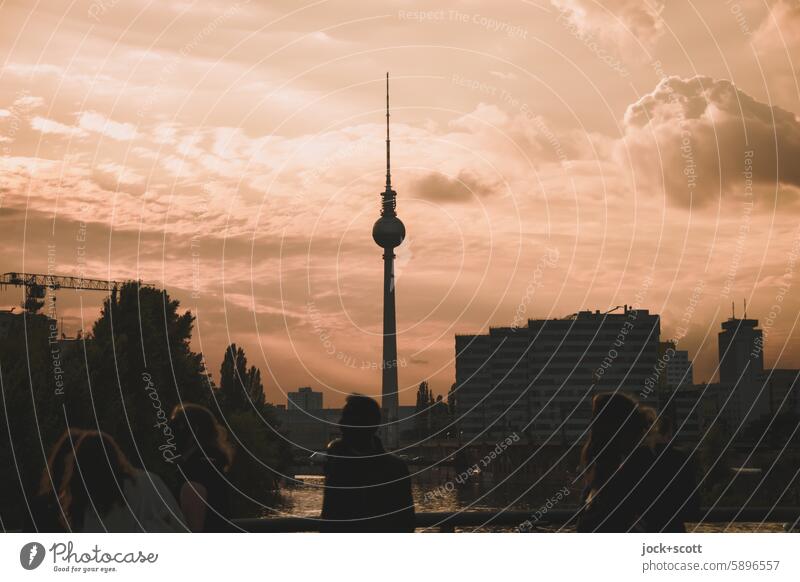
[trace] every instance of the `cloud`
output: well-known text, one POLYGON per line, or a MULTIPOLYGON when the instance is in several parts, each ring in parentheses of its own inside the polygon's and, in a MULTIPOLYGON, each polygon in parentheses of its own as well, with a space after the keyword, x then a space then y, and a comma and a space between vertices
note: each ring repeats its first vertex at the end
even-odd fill
POLYGON ((779 0, 772 5, 769 12, 753 35, 753 44, 760 50, 777 50, 781 52, 785 52, 792 47, 800 43, 800 4, 787 2, 786 0, 779 0))
POLYGON ((135 126, 129 123, 123 123, 114 121, 97 112, 91 111, 81 113, 79 120, 79 126, 86 130, 104 135, 112 139, 120 141, 127 141, 135 138, 137 134, 135 126))
POLYGON ((596 36, 617 45, 621 42, 632 40, 631 34, 636 40, 631 48, 641 50, 636 44, 640 43, 649 48, 654 46, 663 33, 664 29, 661 13, 664 7, 664 0, 604 0, 600 2, 593 0, 551 0, 551 4, 561 12, 583 37, 596 36))
POLYGON ((61 123, 44 117, 37 116, 32 118, 30 124, 33 129, 43 134, 50 134, 66 136, 74 136, 78 137, 87 135, 85 131, 78 127, 66 125, 61 123))
POLYGON ((431 173, 416 181, 412 187, 415 195, 423 199, 440 203, 456 203, 467 202, 477 197, 482 198, 492 195, 495 191, 496 185, 488 183, 471 172, 462 170, 457 176, 453 178, 437 173, 431 173))
POLYGON ((800 53, 800 3, 780 0, 771 6, 769 12, 752 36, 752 46, 758 55, 760 67, 764 68, 764 79, 770 89, 772 97, 780 103, 790 107, 797 107, 800 96, 796 71, 797 63, 794 61, 800 53))
POLYGON ((42 97, 31 95, 22 95, 14 101, 14 106, 18 108, 29 110, 34 109, 40 107, 44 105, 44 100, 42 97))
MULTIPOLYGON (((114 121, 96 112, 88 111, 80 114, 77 126, 68 125, 40 116, 32 117, 30 126, 41 133, 68 136, 86 136, 90 132, 101 134, 118 141, 128 141, 137 137, 137 132, 135 126, 129 123, 123 123, 114 121)), ((22 107, 31 108, 40 105, 39 97, 25 97, 23 102, 15 101, 22 107)))
POLYGON ((478 133, 484 130, 488 124, 489 125, 498 127, 503 126, 508 122, 509 118, 506 112, 496 105, 480 102, 473 111, 458 117, 449 122, 449 126, 453 129, 473 133, 478 133))
POLYGON ((800 187, 800 167, 796 162, 800 154, 800 124, 794 113, 758 101, 728 81, 698 76, 688 79, 673 77, 663 79, 655 89, 628 107, 624 117, 625 136, 617 152, 621 160, 631 157, 638 179, 664 181, 667 195, 681 204, 702 203, 722 195, 742 195, 747 193, 748 179, 752 179, 752 187, 762 193, 775 191, 779 186, 800 187))
POLYGON ((64 69, 61 67, 53 64, 41 63, 32 64, 28 63, 9 63, 3 68, 7 72, 22 77, 31 77, 35 75, 49 75, 64 76, 64 69))
POLYGON ((142 184, 145 180, 144 176, 141 175, 124 165, 112 162, 104 162, 97 165, 96 169, 101 172, 112 176, 119 184, 128 185, 135 185, 142 184))

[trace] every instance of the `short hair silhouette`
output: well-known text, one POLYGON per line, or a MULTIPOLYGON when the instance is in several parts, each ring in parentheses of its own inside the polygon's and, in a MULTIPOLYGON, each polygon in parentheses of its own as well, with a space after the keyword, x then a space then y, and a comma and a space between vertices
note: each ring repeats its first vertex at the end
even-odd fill
POLYGON ((381 410, 379 404, 374 399, 364 395, 353 394, 347 397, 339 422, 339 424, 344 439, 362 439, 374 436, 381 423, 381 410))
POLYGON ((386 452, 377 434, 382 421, 381 408, 373 398, 358 394, 354 394, 347 397, 339 422, 342 438, 334 441, 328 446, 328 455, 325 465, 325 486, 320 531, 411 532, 415 527, 414 506, 409 471, 404 461, 392 454, 386 452))

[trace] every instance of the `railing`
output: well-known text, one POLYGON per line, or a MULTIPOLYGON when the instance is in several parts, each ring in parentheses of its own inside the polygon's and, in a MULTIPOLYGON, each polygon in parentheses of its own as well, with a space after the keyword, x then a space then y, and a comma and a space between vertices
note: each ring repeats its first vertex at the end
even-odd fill
MULTIPOLYGON (((420 530, 435 531, 446 533, 465 528, 482 531, 505 529, 509 530, 527 522, 532 524, 531 531, 537 531, 537 528, 559 526, 571 522, 575 515, 575 510, 553 509, 537 520, 533 520, 533 513, 528 511, 482 512, 425 512, 416 514, 416 528, 420 530)), ((750 522, 755 523, 783 523, 785 531, 792 531, 798 528, 800 517, 800 508, 792 507, 777 507, 773 508, 716 508, 711 510, 701 509, 704 524, 726 524, 750 522)), ((305 532, 318 531, 322 520, 308 517, 270 517, 260 518, 239 519, 234 521, 235 525, 245 531, 262 533, 305 532)))

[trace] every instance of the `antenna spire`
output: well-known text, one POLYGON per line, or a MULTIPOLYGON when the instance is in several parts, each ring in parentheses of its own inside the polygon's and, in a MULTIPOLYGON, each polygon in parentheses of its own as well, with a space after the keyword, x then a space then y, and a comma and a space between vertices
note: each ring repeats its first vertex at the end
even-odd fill
POLYGON ((386 76, 386 190, 387 192, 391 191, 390 157, 390 145, 389 122, 390 115, 389 110, 389 74, 387 71, 386 76))

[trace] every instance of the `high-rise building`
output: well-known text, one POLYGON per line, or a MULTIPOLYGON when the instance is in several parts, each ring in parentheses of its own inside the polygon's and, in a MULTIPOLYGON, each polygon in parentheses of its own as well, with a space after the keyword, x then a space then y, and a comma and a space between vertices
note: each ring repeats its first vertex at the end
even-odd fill
POLYGON ((659 355, 660 318, 646 310, 625 308, 623 313, 606 313, 583 311, 564 319, 529 320, 526 328, 491 328, 488 334, 456 336, 456 361, 457 419, 462 438, 494 438, 499 433, 519 432, 543 442, 570 444, 583 435, 589 424, 591 412, 591 398, 595 393, 617 390, 638 394, 645 382, 653 373, 659 355))
POLYGON ((718 335, 719 371, 721 384, 733 385, 741 380, 747 382, 757 381, 764 369, 763 356, 763 335, 762 330, 758 329, 758 319, 737 319, 732 317, 722 323, 722 330, 718 335))
POLYGON ((769 391, 763 380, 764 375, 763 350, 763 333, 758 327, 758 319, 740 319, 732 317, 722 323, 722 330, 718 335, 719 382, 723 395, 723 412, 729 430, 736 431, 741 426, 769 412, 769 391))
POLYGON ((383 249, 384 270, 383 291, 383 343, 381 404, 384 424, 382 434, 385 444, 391 448, 396 448, 399 443, 398 410, 399 403, 398 388, 394 263, 395 256, 394 249, 402 243, 405 237, 405 226, 396 214, 396 193, 391 187, 389 120, 389 77, 387 72, 386 79, 386 179, 385 190, 381 195, 381 209, 380 218, 374 223, 372 235, 375 243, 383 249))
POLYGON ((688 354, 688 350, 673 350, 666 364, 666 386, 670 389, 675 389, 693 385, 693 366, 688 354))
POLYGON ((301 387, 296 392, 287 392, 287 410, 317 411, 323 408, 323 393, 314 391, 311 387, 301 387))
POLYGON ((698 401, 700 392, 693 390, 693 365, 686 350, 678 350, 676 341, 668 340, 659 343, 659 360, 653 375, 652 387, 657 387, 657 393, 652 393, 650 385, 643 393, 643 401, 649 405, 654 405, 659 410, 661 423, 671 423, 678 431, 681 438, 696 438, 699 428, 699 416, 700 408, 693 405, 698 401))

